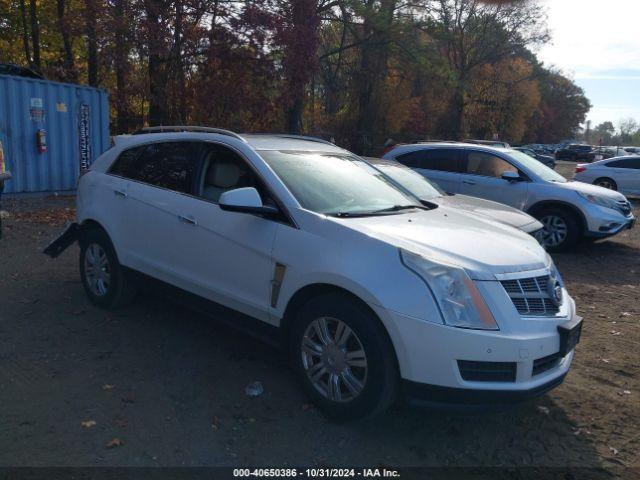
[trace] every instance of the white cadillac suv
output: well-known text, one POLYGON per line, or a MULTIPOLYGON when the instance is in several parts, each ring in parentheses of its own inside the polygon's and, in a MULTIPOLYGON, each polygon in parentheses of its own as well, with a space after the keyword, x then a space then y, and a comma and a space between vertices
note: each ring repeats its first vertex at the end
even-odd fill
POLYGON ((241 135, 218 129, 165 127, 160 134, 150 131, 119 139, 114 147, 99 157, 78 183, 77 221, 44 251, 54 257, 77 239, 80 246, 80 273, 87 296, 96 305, 110 309, 131 302, 142 279, 158 280, 217 312, 224 308, 223 319, 271 331, 289 352, 293 367, 306 393, 329 415, 341 418, 371 416, 384 410, 401 395, 417 403, 454 406, 497 406, 539 396, 562 382, 569 369, 583 323, 552 261, 533 237, 508 225, 442 205, 426 205, 386 177, 360 167, 361 158, 320 139, 282 135, 241 135))

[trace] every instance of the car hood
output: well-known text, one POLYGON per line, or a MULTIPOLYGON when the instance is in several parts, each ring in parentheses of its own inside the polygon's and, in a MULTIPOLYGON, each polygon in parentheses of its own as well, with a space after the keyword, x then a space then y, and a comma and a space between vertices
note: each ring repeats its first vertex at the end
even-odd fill
POLYGON ((495 274, 511 273, 548 268, 547 254, 533 237, 507 225, 447 207, 439 207, 432 210, 420 210, 394 215, 386 215, 355 218, 333 219, 346 227, 360 232, 389 244, 412 252, 433 260, 464 267, 474 280, 495 280, 495 274))
POLYGON ((595 185, 582 182, 573 181, 569 181, 564 183, 556 183, 557 186, 579 192, 585 194, 597 195, 603 197, 610 198, 617 201, 625 201, 626 197, 622 194, 616 191, 595 185))
POLYGON ((456 194, 457 195, 444 196, 432 199, 430 201, 439 205, 459 209, 463 211, 482 215, 493 220, 521 229, 526 233, 531 233, 544 227, 541 223, 529 215, 512 207, 492 201, 469 196, 456 194))

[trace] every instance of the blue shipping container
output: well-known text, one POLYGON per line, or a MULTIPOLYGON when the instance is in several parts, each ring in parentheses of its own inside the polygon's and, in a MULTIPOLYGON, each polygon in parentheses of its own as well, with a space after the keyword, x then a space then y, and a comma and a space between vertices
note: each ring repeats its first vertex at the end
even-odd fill
POLYGON ((11 171, 13 179, 5 183, 5 193, 56 191, 75 190, 80 170, 89 165, 110 146, 108 96, 105 90, 78 85, 5 75, 0 75, 0 146, 3 150, 7 170, 11 171), (41 129, 45 131, 46 151, 40 152, 38 133, 41 129))

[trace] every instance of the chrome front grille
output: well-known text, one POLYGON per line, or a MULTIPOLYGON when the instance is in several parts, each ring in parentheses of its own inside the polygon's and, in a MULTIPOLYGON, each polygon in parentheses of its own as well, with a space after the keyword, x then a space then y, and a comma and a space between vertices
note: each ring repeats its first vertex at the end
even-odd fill
POLYGON ((554 291, 548 288, 549 274, 543 276, 505 280, 501 281, 502 285, 512 301, 518 312, 522 315, 556 315, 559 311, 559 306, 552 297, 554 291))

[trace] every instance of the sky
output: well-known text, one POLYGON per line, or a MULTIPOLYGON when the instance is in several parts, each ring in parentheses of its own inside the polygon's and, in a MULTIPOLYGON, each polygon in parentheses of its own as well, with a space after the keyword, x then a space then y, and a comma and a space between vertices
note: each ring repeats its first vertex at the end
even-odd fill
POLYGON ((538 51, 538 56, 546 65, 558 67, 584 89, 593 107, 587 116, 594 126, 609 119, 617 128, 619 120, 632 117, 640 122, 640 0, 542 0, 541 5, 546 8, 552 40, 538 51))

